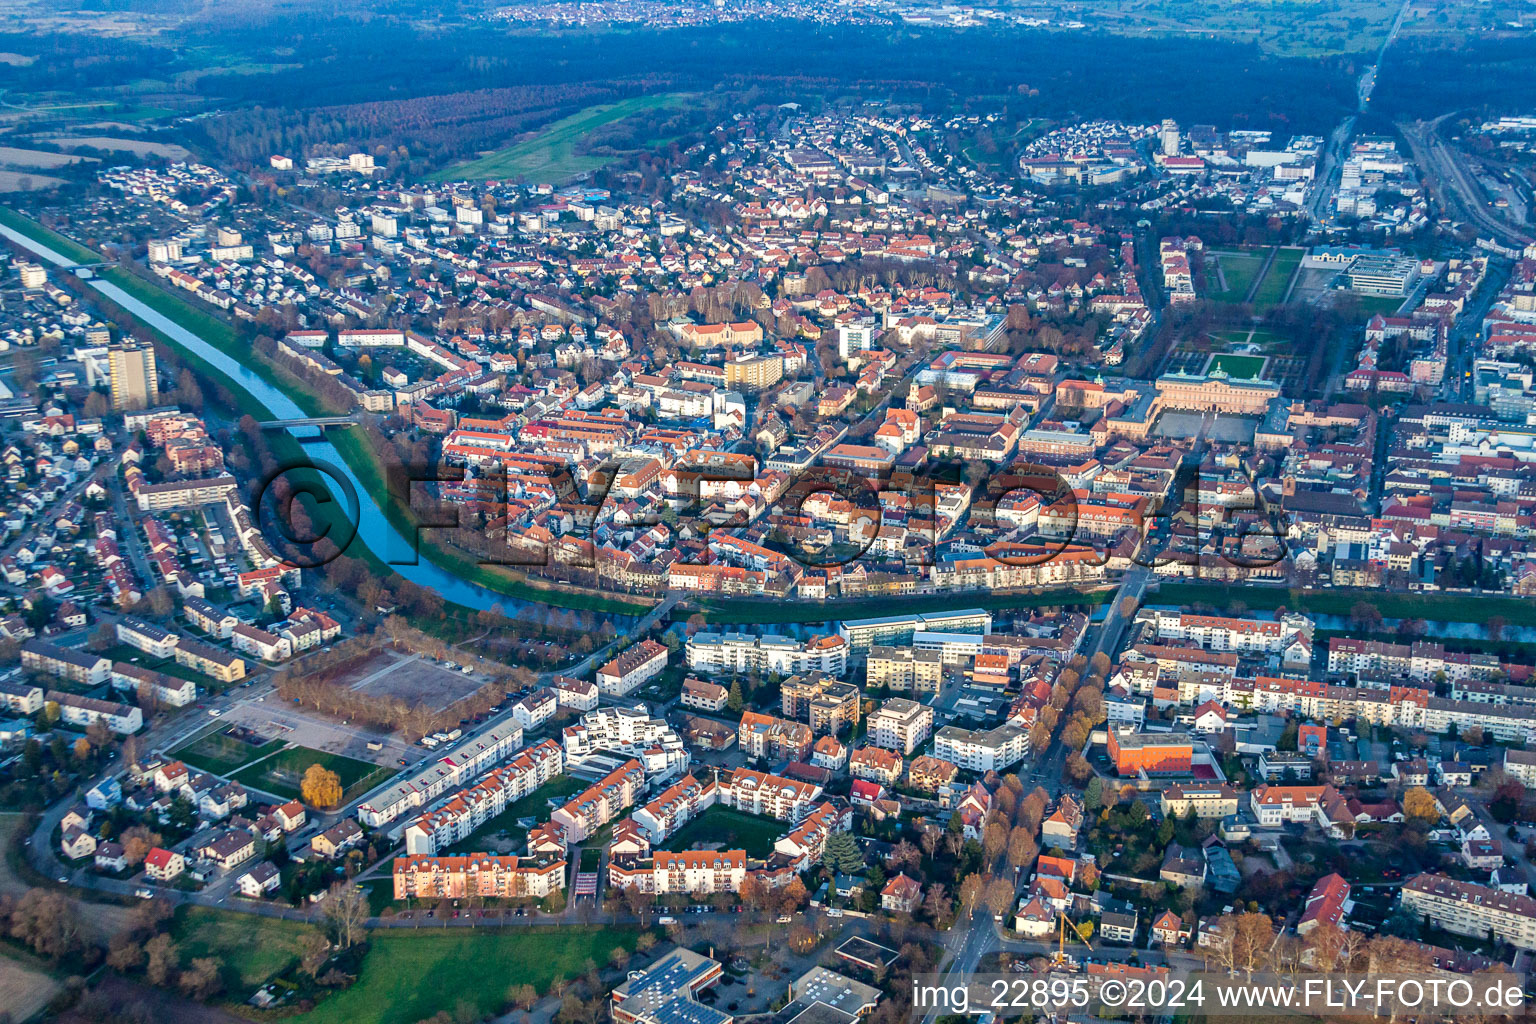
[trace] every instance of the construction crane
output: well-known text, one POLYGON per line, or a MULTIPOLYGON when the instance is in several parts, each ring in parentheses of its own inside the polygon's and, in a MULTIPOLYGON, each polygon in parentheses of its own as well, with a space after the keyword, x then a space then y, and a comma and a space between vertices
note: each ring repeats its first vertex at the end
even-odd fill
POLYGON ((1073 964, 1072 958, 1068 956, 1065 950, 1066 940, 1069 926, 1074 937, 1088 947, 1090 953, 1093 949, 1091 944, 1074 923, 1068 918, 1063 910, 1058 909, 1058 950, 1052 960, 1053 966, 1063 966, 1073 964))

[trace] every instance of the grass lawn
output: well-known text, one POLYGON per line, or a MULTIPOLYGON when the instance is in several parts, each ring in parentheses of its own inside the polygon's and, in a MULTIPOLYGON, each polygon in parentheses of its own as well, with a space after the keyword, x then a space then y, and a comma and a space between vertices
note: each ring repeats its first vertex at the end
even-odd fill
POLYGON ((1232 378, 1245 379, 1258 379, 1262 374, 1266 358, 1259 356, 1224 354, 1217 354, 1212 357, 1207 372, 1222 371, 1232 378))
POLYGON ((224 726, 218 726, 213 730, 182 745, 172 755, 204 771, 227 777, 252 761, 282 749, 284 740, 274 739, 260 746, 253 746, 242 741, 225 735, 221 731, 224 726))
POLYGON ((1242 303, 1263 265, 1266 254, 1263 249, 1231 252, 1219 252, 1215 254, 1226 286, 1225 290, 1217 290, 1221 281, 1213 274, 1207 274, 1207 281, 1211 288, 1210 298, 1221 302, 1242 303))
POLYGON ((521 834, 522 830, 516 823, 519 818, 534 817, 542 821, 548 818, 550 811, 548 801, 552 798, 564 799, 579 793, 588 786, 587 782, 577 777, 563 774, 552 779, 527 796, 511 804, 500 814, 488 820, 462 841, 451 845, 445 852, 458 854, 483 851, 486 837, 506 833, 521 834))
POLYGON ((1304 253, 1303 249, 1287 247, 1279 250, 1267 274, 1254 294, 1254 305, 1256 310, 1263 311, 1281 303, 1284 299, 1289 289, 1290 282, 1298 270, 1304 253))
POLYGON ((186 907, 176 916, 171 935, 179 948, 183 964, 199 957, 214 956, 225 963, 224 977, 231 996, 240 1002, 248 997, 251 991, 282 970, 301 955, 304 938, 313 929, 300 923, 250 914, 238 914, 197 907, 186 907))
POLYGON ((590 132, 621 120, 634 114, 677 104, 683 97, 679 94, 655 94, 589 107, 546 126, 534 136, 470 162, 441 170, 432 177, 439 181, 474 180, 509 178, 548 181, 561 180, 603 167, 612 157, 577 154, 574 147, 590 132))
POLYGON ((307 1024, 415 1024, 445 1009, 458 1019, 477 1019, 500 1011, 507 1001, 508 990, 529 983, 541 994, 551 991, 556 981, 582 975, 587 961, 605 965, 613 949, 633 950, 639 933, 634 929, 602 928, 373 931, 371 945, 355 985, 323 1001, 313 1011, 287 1019, 307 1024), (462 1001, 472 1011, 465 1017, 457 1018, 457 1008, 462 1001))
POLYGON ((290 747, 259 763, 235 773, 234 780, 277 796, 299 798, 302 777, 312 764, 318 763, 337 773, 348 798, 381 782, 392 773, 389 768, 344 756, 299 746, 290 747))
POLYGON ((1401 296, 1353 295, 1352 297, 1367 318, 1374 315, 1393 316, 1406 300, 1401 296))
POLYGON ((663 844, 662 849, 669 851, 688 850, 696 844, 720 844, 721 849, 744 849, 749 857, 758 858, 771 855, 774 843, 789 827, 785 822, 743 813, 734 809, 716 805, 709 808, 685 826, 663 844))

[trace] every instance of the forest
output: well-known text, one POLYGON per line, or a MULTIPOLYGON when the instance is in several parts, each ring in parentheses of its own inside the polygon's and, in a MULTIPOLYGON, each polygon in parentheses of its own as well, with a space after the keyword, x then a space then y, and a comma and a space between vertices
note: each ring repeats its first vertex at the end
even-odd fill
POLYGON ((514 31, 481 23, 438 27, 431 20, 304 15, 277 8, 263 19, 191 26, 173 49, 166 43, 58 33, 46 39, 0 33, 0 48, 41 58, 27 65, 0 65, 0 89, 19 94, 58 90, 110 101, 174 79, 183 86, 182 105, 210 114, 191 124, 228 157, 250 161, 254 154, 315 144, 365 142, 370 149, 407 147, 443 160, 486 148, 592 103, 659 91, 752 95, 760 103, 795 99, 815 106, 837 97, 895 100, 936 114, 1006 102, 1018 117, 1113 117, 1145 122, 1172 116, 1183 122, 1323 133, 1352 103, 1355 62, 1346 57, 1284 58, 1236 43, 1010 29, 930 31, 888 27, 823 25, 791 20, 659 30, 555 32, 514 31))

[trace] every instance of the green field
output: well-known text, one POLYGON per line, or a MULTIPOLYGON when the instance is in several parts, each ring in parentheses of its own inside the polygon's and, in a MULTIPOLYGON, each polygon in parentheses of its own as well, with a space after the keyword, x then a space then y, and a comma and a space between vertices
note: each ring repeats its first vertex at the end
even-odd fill
POLYGON ((1232 378, 1243 379, 1257 379, 1261 377, 1266 361, 1264 357, 1247 355, 1219 354, 1212 356, 1206 372, 1222 371, 1232 378))
POLYGON ((389 768, 341 755, 296 746, 287 748, 269 758, 235 773, 232 780, 280 797, 299 798, 303 775, 311 765, 317 763, 338 774, 347 799, 380 783, 392 773, 389 768))
POLYGON ((579 154, 575 151, 578 141, 593 131, 638 113, 675 105, 684 97, 680 94, 655 94, 589 107, 544 127, 534 136, 470 162, 443 169, 432 177, 439 181, 498 179, 505 178, 546 181, 559 181, 603 167, 612 157, 579 154))
POLYGON ((283 970, 301 955, 304 938, 313 929, 300 923, 248 914, 236 914, 188 906, 177 915, 171 932, 184 964, 198 957, 216 957, 225 964, 224 977, 229 994, 241 1002, 269 978, 283 970))
POLYGON ((1305 250, 1287 247, 1279 250, 1269 270, 1254 295, 1254 306, 1256 311, 1263 312, 1283 302, 1289 290, 1291 280, 1298 271, 1305 250))
POLYGON ((1263 250, 1230 252, 1226 251, 1213 253, 1222 270, 1220 279, 1213 273, 1207 273, 1207 280, 1210 290, 1210 298, 1216 301, 1235 303, 1243 302, 1264 264, 1266 254, 1263 250), (1220 288, 1223 279, 1226 285, 1225 289, 1220 288))
POLYGON ((1218 330, 1211 333, 1211 340, 1224 346, 1234 347, 1252 344, 1262 348, 1290 345, 1289 339, 1282 334, 1270 328, 1256 326, 1252 328, 1239 328, 1218 330))
POLYGON ((1352 299, 1357 302, 1362 313, 1368 318, 1373 315, 1394 316, 1405 301, 1403 296, 1351 295, 1352 299))
POLYGON ((534 817, 542 821, 549 817, 548 799, 570 797, 586 788, 588 784, 585 780, 569 775, 559 775, 528 795, 510 805, 500 814, 488 820, 463 840, 447 848, 444 852, 458 854, 484 851, 486 838, 497 835, 524 836, 523 831, 516 823, 519 818, 534 817))
POLYGON ((252 761, 282 749, 284 740, 273 740, 260 746, 252 746, 240 740, 226 736, 221 733, 222 726, 217 726, 212 730, 186 743, 172 752, 172 756, 204 771, 227 777, 252 761))
POLYGON ((562 927, 549 929, 409 930, 375 931, 369 936, 372 944, 355 985, 321 1002, 314 1010, 288 1019, 306 1024, 416 1024, 444 1009, 459 1020, 477 1020, 503 1009, 510 989, 528 983, 541 993, 549 993, 557 981, 581 976, 588 961, 605 966, 614 948, 633 952, 639 932, 610 926, 601 928, 562 927))
POLYGON ((766 857, 772 853, 774 843, 788 828, 786 823, 773 819, 747 814, 721 805, 708 808, 667 840, 661 848, 668 851, 680 851, 689 849, 696 845, 719 844, 721 849, 744 849, 751 858, 766 857))

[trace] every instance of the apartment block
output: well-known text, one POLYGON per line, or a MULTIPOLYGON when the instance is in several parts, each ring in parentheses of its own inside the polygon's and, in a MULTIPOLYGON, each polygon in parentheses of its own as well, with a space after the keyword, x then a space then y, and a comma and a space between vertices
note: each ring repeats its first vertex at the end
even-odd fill
POLYGON ((902 698, 892 698, 884 703, 877 711, 870 715, 866 723, 866 734, 871 744, 895 751, 904 756, 909 755, 920 746, 933 734, 934 712, 930 706, 902 698))

